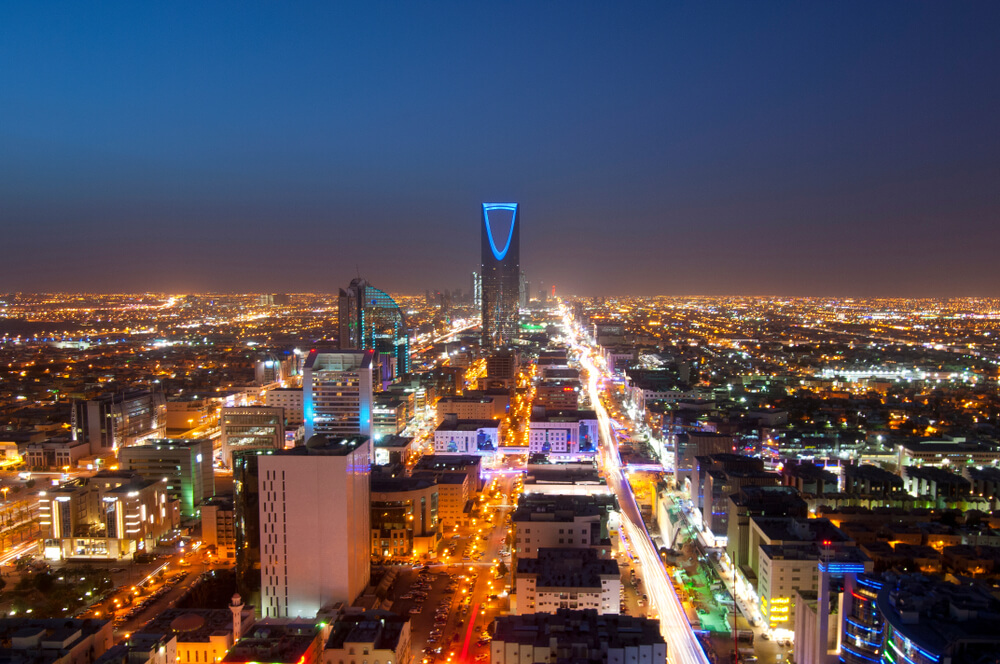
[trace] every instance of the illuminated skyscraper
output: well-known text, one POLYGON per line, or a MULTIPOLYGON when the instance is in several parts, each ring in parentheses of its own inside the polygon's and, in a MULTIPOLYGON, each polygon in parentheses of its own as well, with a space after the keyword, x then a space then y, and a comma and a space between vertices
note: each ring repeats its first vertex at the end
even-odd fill
POLYGON ((519 319, 520 279, 519 250, 519 207, 517 203, 483 203, 481 259, 482 303, 482 345, 489 350, 507 345, 517 336, 519 319), (509 229, 504 225, 509 219, 509 229))
POLYGON ((370 436, 372 432, 373 374, 373 351, 351 350, 338 351, 334 350, 327 351, 312 349, 306 361, 303 374, 303 402, 305 433, 306 441, 316 434, 345 437, 360 436, 370 436))
POLYGON ((372 350, 376 352, 378 362, 381 367, 381 382, 386 384, 410 372, 409 332, 405 317, 396 302, 386 293, 370 285, 363 279, 353 279, 348 289, 340 289, 338 304, 338 320, 340 349, 372 350))

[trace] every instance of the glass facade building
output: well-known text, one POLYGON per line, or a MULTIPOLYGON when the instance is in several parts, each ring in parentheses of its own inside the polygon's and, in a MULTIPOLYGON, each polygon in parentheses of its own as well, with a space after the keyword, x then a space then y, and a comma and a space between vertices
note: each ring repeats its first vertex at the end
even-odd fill
POLYGON ((868 664, 872 662, 879 662, 882 655, 885 621, 877 605, 878 594, 884 584, 878 578, 864 574, 858 574, 854 580, 853 587, 848 587, 851 594, 847 599, 850 605, 845 610, 840 660, 846 664, 868 664))
POLYGON ((380 377, 384 385, 402 376, 409 374, 411 370, 408 326, 405 316, 393 298, 385 292, 370 285, 363 279, 353 279, 348 289, 340 289, 338 303, 339 344, 341 349, 374 350, 380 366, 380 377))
POLYGON ((515 203, 484 203, 482 207, 481 249, 482 319, 482 346, 487 349, 494 349, 508 345, 517 336, 519 329, 519 313, 521 278, 519 259, 519 205, 515 203), (509 218, 509 227, 503 232, 504 224, 509 218))

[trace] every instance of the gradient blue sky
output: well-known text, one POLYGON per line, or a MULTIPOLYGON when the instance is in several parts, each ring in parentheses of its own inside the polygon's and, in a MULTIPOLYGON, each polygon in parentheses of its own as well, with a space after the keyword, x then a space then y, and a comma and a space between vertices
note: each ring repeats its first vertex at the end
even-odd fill
POLYGON ((7 2, 0 7, 0 290, 128 290, 331 291, 360 271, 383 289, 406 293, 445 287, 468 289, 468 274, 478 263, 480 201, 520 201, 522 265, 533 284, 541 280, 568 294, 1000 295, 1000 2, 560 3, 551 2, 301 3, 7 2))

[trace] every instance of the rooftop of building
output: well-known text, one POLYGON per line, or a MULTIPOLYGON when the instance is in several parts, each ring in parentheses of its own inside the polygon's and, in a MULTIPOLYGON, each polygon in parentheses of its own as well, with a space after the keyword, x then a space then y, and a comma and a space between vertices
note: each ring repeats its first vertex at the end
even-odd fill
POLYGON ((803 508, 807 507, 796 488, 785 486, 768 486, 742 486, 739 492, 731 496, 731 500, 738 506, 753 509, 764 509, 776 504, 787 507, 803 508))
POLYGON ((921 479, 934 482, 937 484, 948 484, 960 487, 969 488, 971 487, 969 480, 957 474, 943 468, 932 466, 905 466, 903 471, 907 478, 921 479))
POLYGON ((143 490, 160 483, 160 480, 149 479, 145 479, 135 475, 128 483, 109 489, 106 494, 121 494, 126 495, 143 490))
POLYGON ((122 448, 119 451, 119 455, 130 450, 143 451, 154 449, 158 450, 166 448, 184 449, 196 447, 200 447, 206 444, 212 445, 211 439, 181 439, 164 438, 160 439, 148 439, 142 443, 122 448))
MULTIPOLYGON (((772 560, 814 561, 819 562, 824 554, 824 548, 815 543, 802 544, 761 545, 760 549, 763 555, 772 560)), ((829 552, 831 563, 855 563, 862 564, 872 561, 860 548, 850 547, 829 552)))
POLYGON ((895 542, 893 546, 894 551, 909 558, 927 558, 938 559, 942 557, 942 554, 932 547, 927 545, 919 544, 910 544, 903 542, 895 542))
POLYGON ((357 450, 369 441, 368 436, 354 436, 350 437, 328 436, 321 434, 314 434, 303 446, 299 446, 289 449, 275 451, 275 456, 345 456, 357 450))
POLYGON ((604 484, 605 481, 595 467, 583 467, 576 465, 569 467, 558 464, 532 466, 528 471, 525 477, 525 485, 540 484, 604 484))
POLYGON ((568 409, 545 409, 543 413, 536 412, 533 408, 530 418, 530 422, 541 422, 568 423, 589 420, 597 420, 596 412, 592 410, 568 409))
POLYGON ((85 639, 95 635, 108 625, 107 621, 92 619, 33 619, 8 617, 0 619, 0 658, 2 664, 48 664, 64 658, 67 650, 72 648, 85 639))
POLYGON ((445 396, 438 400, 438 405, 452 403, 473 403, 492 404, 495 400, 493 396, 485 395, 483 396, 445 396))
POLYGON ((584 646, 597 651, 632 646, 665 644, 658 621, 625 615, 600 614, 595 610, 582 610, 560 609, 555 613, 539 613, 498 617, 495 622, 494 641, 548 647, 554 638, 559 646, 574 644, 584 646))
POLYGON ((413 470, 418 471, 451 472, 463 472, 474 466, 478 468, 482 463, 481 457, 474 455, 426 455, 419 460, 413 470))
POLYGON ((325 646, 326 650, 338 650, 343 648, 345 644, 373 644, 373 648, 378 649, 395 651, 409 619, 387 611, 376 610, 355 614, 344 614, 336 620, 325 646))
POLYGON ((916 647, 932 655, 931 660, 949 653, 962 656, 961 661, 978 661, 976 652, 995 655, 1000 646, 1000 601, 981 585, 972 583, 956 584, 918 574, 900 575, 883 575, 883 586, 878 595, 877 606, 894 630, 906 638, 916 647))
POLYGON ((409 477, 384 477, 373 474, 371 477, 371 493, 400 493, 427 489, 437 484, 434 477, 423 474, 419 476, 409 477))
POLYGON ((304 364, 305 369, 315 371, 354 371, 358 369, 370 369, 374 358, 374 351, 368 350, 343 350, 335 348, 311 349, 304 364))
POLYGON ((379 437, 375 441, 375 447, 379 448, 400 449, 405 448, 413 442, 414 438, 412 437, 401 436, 394 434, 390 434, 379 437))
POLYGON ((481 420, 466 419, 466 420, 446 421, 437 427, 435 431, 440 431, 444 432, 451 431, 475 431, 482 428, 491 429, 496 429, 499 423, 498 420, 489 419, 481 420))
POLYGON ((744 455, 731 452, 724 452, 715 454, 703 455, 696 455, 694 459, 704 466, 719 465, 723 466, 731 464, 738 464, 759 465, 763 468, 763 460, 759 458, 744 455))
POLYGON ((827 519, 823 518, 813 518, 752 516, 751 520, 764 536, 773 541, 788 542, 816 542, 827 541, 837 543, 841 543, 849 541, 848 537, 827 519))
POLYGON ((299 661, 315 643, 320 632, 319 626, 310 621, 283 621, 265 619, 256 623, 253 628, 230 649, 222 661, 234 663, 255 662, 267 662, 277 664, 293 664, 299 661))
POLYGON ((970 440, 960 437, 946 438, 925 439, 919 438, 902 440, 897 443, 912 454, 941 453, 956 453, 993 452, 997 450, 998 445, 986 441, 970 440))
POLYGON ((990 466, 982 467, 968 466, 962 471, 969 479, 976 480, 985 480, 997 482, 1000 482, 1000 468, 990 466))
POLYGON ((542 521, 573 521, 576 517, 604 516, 618 507, 616 499, 613 494, 603 495, 569 495, 528 493, 523 496, 519 505, 512 515, 512 521, 517 522, 542 521))
POLYGON ((783 470, 784 474, 789 476, 807 480, 822 480, 826 482, 837 482, 837 476, 823 467, 815 464, 804 464, 789 465, 785 466, 783 470))
POLYGON ((618 577, 620 572, 617 560, 599 558, 596 550, 587 548, 539 548, 535 558, 519 558, 517 562, 517 575, 536 575, 536 587, 597 588, 602 587, 602 577, 618 577))
POLYGON ((205 506, 213 506, 222 509, 227 509, 231 510, 234 509, 234 497, 231 495, 216 495, 205 500, 202 504, 205 506))
MULTIPOLYGON (((176 634, 179 643, 194 643, 209 642, 211 636, 231 634, 233 626, 233 615, 230 609, 169 608, 156 615, 153 619, 139 630, 136 634, 176 634)), ((244 607, 244 614, 252 621, 253 607, 244 607)))

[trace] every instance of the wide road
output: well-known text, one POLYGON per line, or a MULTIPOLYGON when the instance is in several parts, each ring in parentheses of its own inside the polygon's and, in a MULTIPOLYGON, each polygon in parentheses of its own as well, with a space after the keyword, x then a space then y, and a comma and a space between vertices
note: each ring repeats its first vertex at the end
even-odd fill
POLYGON ((603 375, 592 359, 593 350, 576 341, 568 317, 565 326, 587 374, 587 384, 591 405, 598 416, 601 452, 599 460, 608 482, 618 499, 621 516, 621 526, 629 540, 641 566, 641 575, 653 608, 658 612, 661 625, 661 632, 667 644, 668 660, 674 664, 710 664, 708 659, 691 626, 681 603, 675 592, 645 525, 631 488, 622 471, 616 436, 611 428, 609 418, 600 398, 599 381, 603 375))

